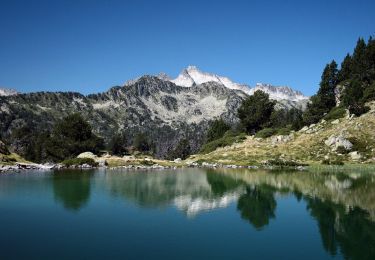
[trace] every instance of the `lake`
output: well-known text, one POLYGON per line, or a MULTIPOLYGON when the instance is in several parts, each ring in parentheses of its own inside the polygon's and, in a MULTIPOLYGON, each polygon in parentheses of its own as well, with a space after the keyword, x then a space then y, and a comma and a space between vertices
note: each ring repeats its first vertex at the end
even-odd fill
POLYGON ((0 174, 0 259, 375 259, 375 174, 317 172, 272 172, 260 170, 210 169, 182 169, 157 171, 103 170, 32 172, 0 174))

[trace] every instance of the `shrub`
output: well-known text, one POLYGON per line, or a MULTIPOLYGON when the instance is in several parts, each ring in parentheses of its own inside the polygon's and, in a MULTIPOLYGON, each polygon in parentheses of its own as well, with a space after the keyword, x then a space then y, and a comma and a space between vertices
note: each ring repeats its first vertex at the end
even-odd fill
POLYGON ((265 128, 259 131, 255 134, 255 137, 264 138, 270 137, 271 136, 275 134, 276 134, 277 130, 272 128, 265 128))
POLYGON ((213 151, 220 147, 223 147, 231 145, 234 143, 240 142, 247 138, 245 133, 237 134, 231 131, 227 131, 223 137, 208 143, 207 143, 201 147, 200 153, 205 154, 213 151))
POLYGON ((355 137, 351 137, 347 139, 353 144, 352 150, 354 151, 357 151, 362 153, 366 153, 367 151, 367 147, 366 143, 362 141, 355 137))
POLYGON ((68 159, 63 161, 62 164, 66 166, 67 167, 75 166, 79 166, 85 164, 90 165, 92 167, 97 167, 98 165, 97 161, 96 163, 92 158, 74 158, 72 159, 68 159))
POLYGON ((289 126, 285 127, 282 128, 278 129, 277 130, 277 135, 289 135, 290 131, 291 131, 291 127, 289 126))
POLYGON ((349 153, 349 149, 348 151, 344 146, 338 146, 336 150, 337 153, 341 154, 345 154, 349 153))
POLYGON ((333 120, 338 119, 344 117, 346 112, 344 107, 338 106, 340 107, 335 107, 325 116, 324 117, 325 120, 333 120))

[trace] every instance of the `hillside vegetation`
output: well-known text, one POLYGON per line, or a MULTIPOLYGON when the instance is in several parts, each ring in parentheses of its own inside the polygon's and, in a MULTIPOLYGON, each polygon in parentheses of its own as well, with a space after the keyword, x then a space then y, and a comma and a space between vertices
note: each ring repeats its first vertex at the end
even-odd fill
POLYGON ((247 136, 245 140, 225 147, 221 147, 207 154, 200 154, 191 156, 189 160, 194 161, 201 161, 225 164, 248 165, 267 163, 267 161, 278 159, 286 161, 295 161, 307 163, 316 163, 357 162, 375 163, 375 102, 368 103, 372 110, 358 117, 346 115, 340 119, 322 120, 318 123, 305 127, 298 131, 293 131, 287 135, 276 135, 265 138, 259 138, 252 135, 247 136), (338 137, 348 141, 353 145, 347 150, 338 142, 328 145, 326 141, 333 138, 338 137))

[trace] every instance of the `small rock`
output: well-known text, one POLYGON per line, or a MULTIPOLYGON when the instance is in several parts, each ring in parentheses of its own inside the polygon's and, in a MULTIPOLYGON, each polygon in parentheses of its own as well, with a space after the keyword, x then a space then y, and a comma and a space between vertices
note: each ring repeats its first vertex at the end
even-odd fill
POLYGON ((361 159, 362 158, 361 154, 357 151, 352 151, 354 152, 350 152, 349 155, 351 158, 351 159, 356 161, 361 159))
POLYGON ((334 125, 336 124, 339 124, 340 120, 339 122, 339 119, 335 119, 337 120, 334 120, 330 123, 334 125))

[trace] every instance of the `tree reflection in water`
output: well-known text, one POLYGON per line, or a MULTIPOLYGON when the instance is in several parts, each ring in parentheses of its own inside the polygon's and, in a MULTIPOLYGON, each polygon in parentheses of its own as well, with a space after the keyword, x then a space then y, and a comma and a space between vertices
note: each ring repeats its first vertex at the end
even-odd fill
POLYGON ((275 211, 277 204, 273 193, 274 193, 273 189, 265 186, 263 187, 255 187, 254 188, 248 187, 246 189, 246 193, 241 196, 238 201, 237 208, 240 212, 243 219, 248 220, 257 230, 261 230, 264 227, 268 225, 271 218, 275 218, 275 211))
POLYGON ((76 171, 70 171, 58 172, 53 175, 53 188, 54 196, 55 200, 62 204, 65 209, 73 211, 78 211, 84 206, 88 203, 90 196, 90 179, 93 175, 94 172, 90 170, 86 170, 79 173, 76 171))

